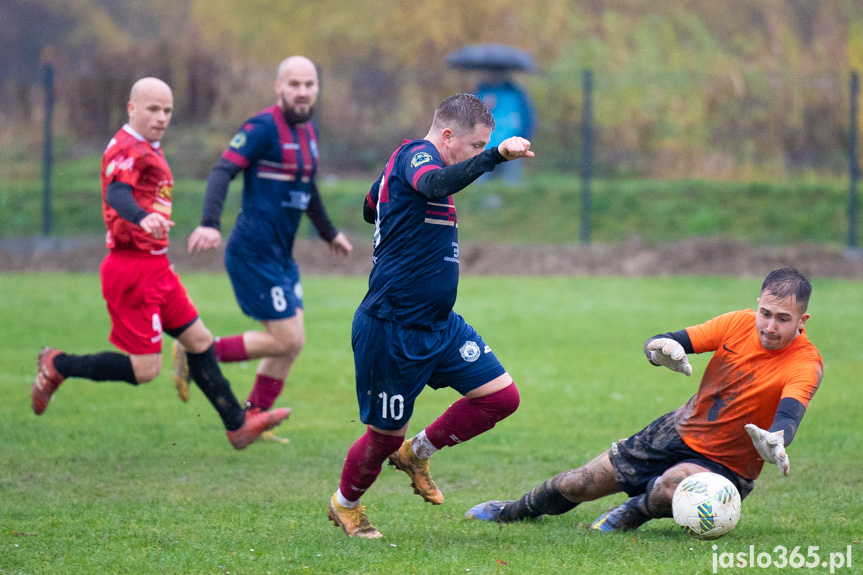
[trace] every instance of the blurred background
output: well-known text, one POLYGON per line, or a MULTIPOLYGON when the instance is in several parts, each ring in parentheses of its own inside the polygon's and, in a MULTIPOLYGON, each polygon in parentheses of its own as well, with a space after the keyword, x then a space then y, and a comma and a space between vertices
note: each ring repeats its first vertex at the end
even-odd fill
MULTIPOLYGON (((179 187, 200 195, 204 178, 243 120, 272 103, 276 65, 287 55, 306 54, 320 67, 322 90, 317 112, 322 158, 319 180, 353 207, 402 139, 423 137, 437 104, 452 93, 477 90, 483 73, 447 66, 447 55, 468 44, 494 42, 515 46, 535 58, 536 71, 511 75, 532 101, 536 118, 532 138, 536 159, 525 163, 519 193, 498 182, 477 203, 477 209, 506 210, 527 192, 571 213, 539 230, 494 234, 493 229, 475 232, 481 239, 561 242, 622 241, 635 235, 654 242, 689 236, 728 235, 762 243, 815 242, 856 248, 851 180, 859 152, 852 151, 860 120, 853 115, 853 77, 863 69, 863 4, 857 0, 679 0, 671 3, 642 0, 438 0, 433 3, 399 1, 281 0, 3 0, 0 13, 0 237, 39 233, 47 99, 53 97, 52 123, 55 203, 51 234, 99 233, 99 157, 108 139, 125 120, 125 105, 132 82, 145 74, 159 76, 173 86, 176 112, 164 144, 179 187), (78 210, 94 212, 91 224, 70 223, 78 210), (691 217, 684 222, 660 214, 685 209, 691 217), (53 74, 53 95, 45 91, 48 66, 53 74), (593 226, 585 234, 585 213, 593 226), (338 184, 352 181, 350 193, 338 184)), ((516 214, 491 218, 497 227, 519 221, 516 214)), ((200 196, 189 207, 190 227, 200 213, 200 196)), ((343 218, 335 199, 334 219, 343 218)))

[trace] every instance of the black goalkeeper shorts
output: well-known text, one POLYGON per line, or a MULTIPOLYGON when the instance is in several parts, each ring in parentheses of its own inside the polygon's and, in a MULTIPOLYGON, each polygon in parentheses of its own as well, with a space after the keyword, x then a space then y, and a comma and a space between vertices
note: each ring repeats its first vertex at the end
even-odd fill
POLYGON ((613 443, 609 453, 611 462, 616 471, 616 479, 623 491, 631 497, 644 493, 649 482, 677 464, 686 462, 696 464, 725 477, 735 485, 743 500, 754 488, 754 482, 740 476, 728 468, 696 452, 683 441, 675 426, 676 410, 659 417, 642 430, 628 438, 613 443))

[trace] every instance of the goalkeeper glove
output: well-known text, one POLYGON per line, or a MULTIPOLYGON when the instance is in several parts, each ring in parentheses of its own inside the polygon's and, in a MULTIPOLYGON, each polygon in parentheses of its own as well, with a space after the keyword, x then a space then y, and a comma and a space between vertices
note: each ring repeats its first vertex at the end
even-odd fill
POLYGON ((669 338, 658 338, 648 342, 647 349, 650 360, 655 364, 664 366, 674 371, 690 376, 692 372, 692 368, 688 361, 686 354, 681 344, 674 340, 669 338))
POLYGON ((751 438, 755 448, 763 460, 768 463, 772 463, 778 466, 785 476, 789 476, 790 462, 784 446, 784 429, 773 433, 762 429, 753 424, 746 424, 745 429, 751 438))

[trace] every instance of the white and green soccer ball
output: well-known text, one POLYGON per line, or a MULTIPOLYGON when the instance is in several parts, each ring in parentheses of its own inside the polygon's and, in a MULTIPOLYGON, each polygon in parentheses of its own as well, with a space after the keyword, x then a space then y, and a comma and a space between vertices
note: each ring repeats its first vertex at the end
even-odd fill
POLYGON ((673 496, 672 507, 674 520, 687 533, 695 538, 708 540, 722 537, 733 529, 740 519, 741 499, 737 489, 730 481, 721 475, 709 472, 701 472, 689 476, 678 485, 673 496))

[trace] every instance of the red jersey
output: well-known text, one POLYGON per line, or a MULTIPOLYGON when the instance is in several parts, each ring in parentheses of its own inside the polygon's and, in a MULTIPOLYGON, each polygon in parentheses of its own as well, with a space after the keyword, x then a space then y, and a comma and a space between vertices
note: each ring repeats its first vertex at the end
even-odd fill
POLYGON ((708 364, 697 392, 678 412, 677 428, 683 441, 695 451, 727 467, 747 479, 757 479, 764 463, 743 427, 750 422, 765 430, 770 428, 781 398, 794 398, 806 407, 819 386, 823 373, 823 359, 803 331, 787 346, 780 350, 766 350, 761 344, 755 325, 755 311, 749 309, 724 314, 699 325, 686 329, 695 353, 715 352, 708 364))
POLYGON ((160 254, 166 253, 169 243, 167 234, 161 239, 156 239, 138 226, 122 218, 106 201, 106 189, 113 181, 131 185, 133 198, 148 213, 158 212, 170 219, 171 215, 173 178, 159 143, 150 143, 138 134, 127 124, 116 133, 109 143, 103 155, 101 174, 102 186, 102 211, 107 230, 106 241, 107 247, 112 250, 132 250, 160 254))

